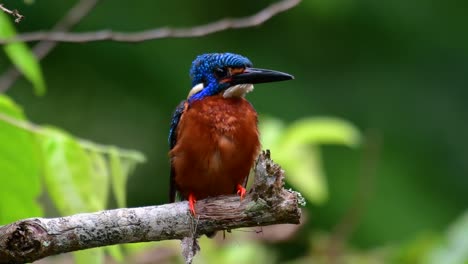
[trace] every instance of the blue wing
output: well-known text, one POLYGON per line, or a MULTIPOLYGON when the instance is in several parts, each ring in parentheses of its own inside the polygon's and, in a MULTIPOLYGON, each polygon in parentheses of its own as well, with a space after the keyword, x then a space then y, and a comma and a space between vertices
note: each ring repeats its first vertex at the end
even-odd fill
MULTIPOLYGON (((177 142, 177 128, 180 120, 185 110, 188 105, 186 100, 184 100, 177 106, 173 114, 171 122, 169 134, 168 141, 170 148, 171 149, 173 149, 177 142)), ((170 183, 169 199, 171 203, 175 201, 176 196, 175 175, 175 171, 171 160, 170 183)))

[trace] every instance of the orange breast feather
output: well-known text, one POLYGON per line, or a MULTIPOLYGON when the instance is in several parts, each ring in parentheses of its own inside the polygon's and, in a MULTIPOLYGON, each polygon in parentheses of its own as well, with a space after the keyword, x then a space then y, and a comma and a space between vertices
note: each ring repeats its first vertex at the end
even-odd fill
POLYGON ((225 98, 221 96, 211 96, 192 103, 184 112, 178 125, 177 132, 177 143, 170 152, 172 165, 175 171, 175 183, 177 189, 181 194, 186 199, 191 192, 198 199, 226 194, 235 194, 236 186, 243 183, 252 167, 260 149, 259 136, 257 126, 257 115, 250 103, 243 98, 225 98))

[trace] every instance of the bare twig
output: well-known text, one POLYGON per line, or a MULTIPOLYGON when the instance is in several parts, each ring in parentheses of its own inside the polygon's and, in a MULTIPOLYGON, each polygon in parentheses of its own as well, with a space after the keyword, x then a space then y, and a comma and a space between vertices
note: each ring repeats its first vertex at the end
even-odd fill
MULTIPOLYGON (((0 44, 5 44, 20 41, 42 41, 33 48, 34 52, 39 59, 45 57, 57 44, 57 42, 84 42, 110 40, 125 42, 138 42, 166 38, 183 38, 203 36, 229 29, 246 28, 260 25, 274 16, 278 14, 294 7, 299 4, 301 0, 283 0, 271 5, 251 16, 237 19, 225 19, 204 25, 187 28, 175 29, 167 27, 132 33, 117 32, 110 30, 104 30, 95 32, 79 33, 66 33, 70 28, 81 20, 92 8, 96 4, 97 0, 82 0, 49 32, 34 32, 21 34, 12 39, 0 39, 0 44)), ((0 77, 0 92, 5 92, 22 74, 12 66, 0 77)))
POLYGON ((94 32, 74 33, 70 33, 57 31, 45 32, 34 32, 21 34, 12 39, 0 39, 0 45, 17 41, 31 42, 29 41, 45 40, 61 42, 86 42, 110 40, 121 42, 138 42, 166 38, 184 38, 204 36, 210 34, 229 29, 235 29, 251 27, 260 25, 274 16, 280 13, 290 9, 299 4, 301 0, 283 0, 279 2, 274 3, 255 14, 244 18, 232 19, 227 18, 212 23, 188 28, 174 28, 166 27, 130 33, 118 32, 111 30, 103 30, 94 32))
POLYGON ((24 16, 20 14, 18 10, 14 9, 15 10, 10 10, 4 7, 3 4, 0 4, 0 10, 1 10, 6 13, 12 15, 14 18, 15 16, 15 22, 17 23, 21 22, 21 21, 24 17, 24 16))
MULTIPOLYGON (((65 31, 69 30, 85 17, 94 7, 97 4, 98 0, 80 0, 76 5, 72 7, 66 15, 53 27, 52 31, 65 31)), ((5 72, 0 78, 0 93, 5 91, 22 75, 15 67, 11 67, 5 71, 5 72)), ((32 50, 39 60, 45 57, 57 44, 56 42, 44 40, 34 46, 32 50)))
POLYGON ((298 224, 301 212, 298 206, 301 197, 296 192, 285 190, 283 186, 283 172, 280 167, 272 162, 268 151, 261 154, 255 168, 255 181, 248 195, 241 201, 237 195, 215 197, 201 200, 196 203, 197 220, 195 229, 193 224, 194 220, 189 211, 188 202, 181 202, 156 206, 133 208, 125 208, 49 219, 43 218, 34 218, 22 220, 0 227, 0 263, 18 263, 31 262, 51 255, 95 247, 124 243, 166 240, 171 239, 182 239, 186 237, 193 237, 193 244, 197 246, 196 240, 200 235, 220 230, 285 223, 298 224))

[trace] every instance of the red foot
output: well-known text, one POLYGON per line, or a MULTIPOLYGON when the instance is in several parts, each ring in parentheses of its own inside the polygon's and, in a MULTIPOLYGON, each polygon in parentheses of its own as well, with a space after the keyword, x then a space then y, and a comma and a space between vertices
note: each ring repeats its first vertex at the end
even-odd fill
POLYGON ((195 208, 196 199, 194 195, 193 194, 189 194, 188 199, 190 212, 191 212, 194 217, 196 215, 195 208))
POLYGON ((246 190, 242 185, 238 184, 237 187, 237 193, 240 197, 241 201, 243 199, 246 193, 246 190))

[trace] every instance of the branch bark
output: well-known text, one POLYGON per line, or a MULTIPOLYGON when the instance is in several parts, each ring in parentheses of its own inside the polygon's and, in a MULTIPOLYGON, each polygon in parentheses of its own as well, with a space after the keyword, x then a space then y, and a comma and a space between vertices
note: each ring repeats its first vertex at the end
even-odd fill
POLYGON ((24 17, 24 16, 20 14, 18 10, 14 9, 15 10, 11 10, 3 6, 3 4, 0 4, 0 10, 8 14, 9 14, 15 18, 15 23, 19 23, 24 17))
POLYGON ((255 179, 253 185, 248 194, 241 202, 236 195, 214 197, 198 201, 196 205, 197 216, 195 220, 189 212, 187 201, 156 206, 117 209, 91 213, 80 214, 57 218, 33 218, 22 220, 0 227, 0 263, 18 263, 31 262, 51 255, 90 248, 125 243, 179 239, 190 237, 189 241, 194 242, 183 250, 192 252, 191 258, 196 252, 196 248, 189 248, 197 245, 196 240, 200 235, 220 230, 230 230, 235 228, 261 226, 284 223, 298 224, 301 213, 299 206, 303 201, 300 194, 283 188, 284 171, 270 159, 270 155, 267 150, 260 155, 255 168, 255 179))

